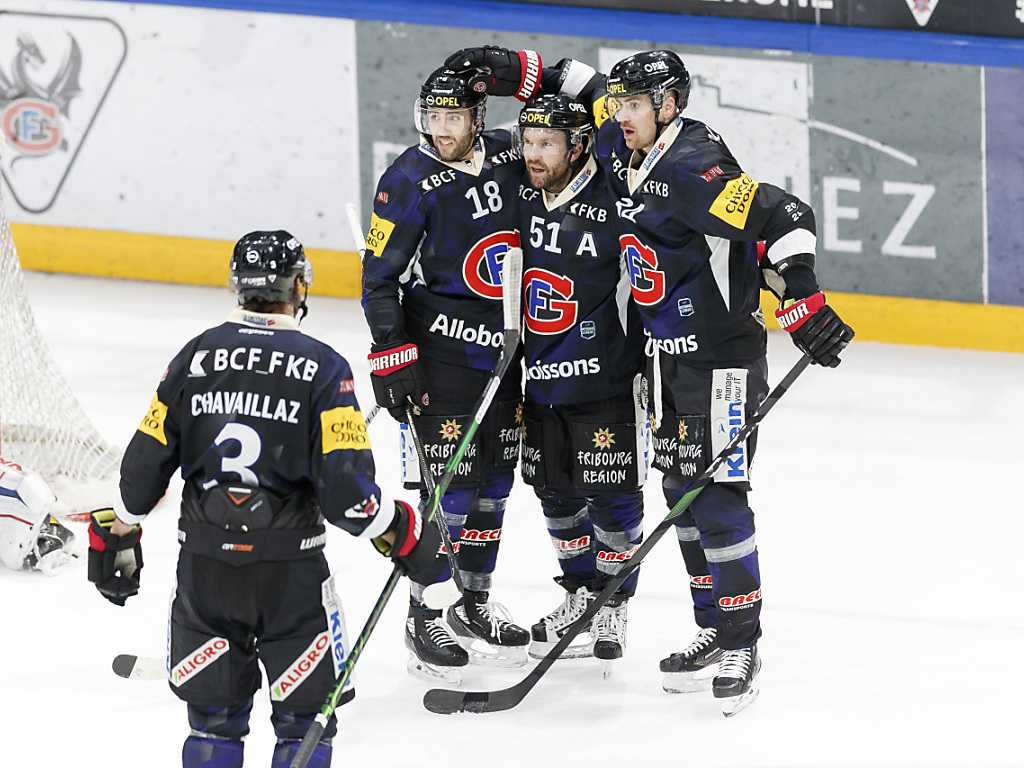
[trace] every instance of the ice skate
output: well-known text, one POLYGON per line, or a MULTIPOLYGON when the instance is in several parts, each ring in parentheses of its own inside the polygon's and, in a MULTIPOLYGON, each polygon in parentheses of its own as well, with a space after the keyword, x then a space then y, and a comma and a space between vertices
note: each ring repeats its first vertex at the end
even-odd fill
POLYGON ((503 605, 488 601, 488 593, 466 590, 463 599, 447 610, 447 618, 456 639, 467 652, 472 663, 486 666, 505 667, 521 667, 527 663, 527 647, 530 637, 526 630, 512 623, 510 615, 503 605))
POLYGON ((25 563, 26 567, 36 570, 48 575, 52 575, 74 564, 79 558, 79 554, 70 547, 75 538, 74 533, 51 515, 49 515, 40 526, 37 539, 33 551, 26 556, 25 563))
POLYGON ((405 643, 410 652, 407 669, 411 674, 431 682, 442 682, 456 687, 461 685, 462 679, 460 668, 469 662, 468 654, 452 636, 449 629, 442 619, 440 610, 432 610, 412 604, 409 609, 405 634, 405 643))
POLYGON ((703 628, 683 651, 672 654, 660 662, 660 669, 664 674, 662 688, 668 693, 688 693, 708 690, 712 688, 713 679, 718 672, 720 660, 723 654, 717 638, 717 628, 703 628))
MULTIPOLYGON (((567 591, 562 604, 531 627, 531 635, 532 641, 529 648, 529 656, 538 659, 544 658, 554 647, 567 631, 586 610, 595 597, 586 586, 581 586, 574 591, 567 591)), ((559 657, 561 659, 592 658, 595 639, 591 631, 592 624, 579 633, 559 657)))
POLYGON ((610 677, 613 667, 612 662, 622 657, 626 644, 627 612, 627 598, 623 595, 614 595, 599 609, 592 626, 594 638, 593 656, 603 661, 602 672, 604 679, 610 677))
POLYGON ((759 691, 757 676, 761 666, 761 661, 756 645, 751 648, 724 651, 718 672, 713 681, 713 696, 721 702, 724 717, 734 716, 751 704, 757 698, 759 691))

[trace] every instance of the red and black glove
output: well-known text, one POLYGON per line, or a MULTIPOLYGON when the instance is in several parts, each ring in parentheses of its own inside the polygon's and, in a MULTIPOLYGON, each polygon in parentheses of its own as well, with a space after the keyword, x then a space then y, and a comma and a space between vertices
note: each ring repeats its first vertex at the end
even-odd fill
POLYGON ((141 543, 142 527, 135 525, 131 532, 123 536, 115 536, 110 529, 116 517, 112 508, 94 510, 90 515, 88 573, 88 579, 106 599, 122 607, 128 598, 138 593, 140 586, 140 572, 143 566, 141 543))
POLYGON ((837 367, 841 361, 839 355, 854 338, 854 330, 842 321, 833 309, 826 304, 824 295, 820 291, 799 301, 788 300, 776 313, 776 317, 781 327, 790 333, 796 346, 815 363, 830 368, 837 367))
POLYGON ((484 92, 496 96, 514 96, 521 101, 526 102, 539 91, 542 71, 542 60, 538 53, 531 50, 515 51, 495 46, 464 48, 448 57, 443 65, 461 74, 469 73, 473 75, 469 80, 470 87, 477 92, 484 92))
POLYGON ((437 526, 432 522, 425 520, 421 512, 403 501, 395 500, 395 519, 390 530, 395 533, 393 543, 389 544, 381 537, 373 538, 372 543, 379 552, 391 558, 412 580, 425 580, 429 575, 441 548, 441 536, 437 526))
POLYGON ((368 356, 372 384, 377 404, 382 408, 386 408, 393 417, 403 423, 406 419, 405 408, 410 402, 417 416, 429 406, 429 397, 426 378, 418 360, 418 346, 408 342, 397 342, 389 345, 373 345, 368 356))

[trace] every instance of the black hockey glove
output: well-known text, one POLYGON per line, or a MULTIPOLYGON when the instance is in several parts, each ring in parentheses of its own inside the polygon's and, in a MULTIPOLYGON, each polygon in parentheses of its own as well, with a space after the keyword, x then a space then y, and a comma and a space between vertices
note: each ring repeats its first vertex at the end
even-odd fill
POLYGON ((469 84, 475 92, 483 92, 496 96, 514 96, 521 101, 526 102, 539 91, 542 66, 541 56, 533 50, 514 51, 496 46, 485 46, 463 49, 446 58, 444 66, 459 73, 470 72, 469 84))
POLYGON ((104 597, 116 605, 123 606, 128 598, 138 593, 140 586, 140 572, 143 566, 141 543, 142 528, 136 524, 128 535, 117 536, 109 531, 116 517, 112 508, 94 510, 90 515, 88 573, 88 580, 93 583, 104 597))
POLYGON ((415 414, 420 415, 429 405, 429 397, 426 378, 418 361, 418 346, 408 342, 398 342, 390 345, 373 345, 368 356, 372 384, 377 404, 388 411, 397 420, 404 423, 406 418, 405 409, 407 403, 411 403, 415 414))
POLYGON ((441 537, 437 526, 423 518, 421 512, 402 501, 396 500, 395 505, 396 516, 391 529, 395 534, 393 543, 389 544, 381 537, 374 538, 372 542, 375 548, 382 554, 392 559, 413 581, 427 577, 438 555, 441 544, 441 537))
POLYGON ((789 332, 796 346, 815 363, 830 368, 837 367, 841 361, 839 355, 852 340, 855 334, 851 327, 842 322, 834 310, 826 304, 824 294, 819 292, 798 301, 788 300, 776 313, 776 317, 781 327, 789 332))

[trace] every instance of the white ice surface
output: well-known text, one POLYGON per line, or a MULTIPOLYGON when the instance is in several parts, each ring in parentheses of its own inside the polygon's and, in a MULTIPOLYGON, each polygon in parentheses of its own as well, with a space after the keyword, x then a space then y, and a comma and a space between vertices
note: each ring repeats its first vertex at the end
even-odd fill
MULTIPOLYGON (((390 602, 356 669, 357 698, 341 710, 335 766, 419 766, 626 765, 967 768, 1024 765, 1021 743, 1024 629, 1020 545, 1024 538, 1020 438, 1024 425, 1024 356, 855 342, 838 370, 809 369, 763 423, 753 494, 764 588, 761 697, 734 719, 724 720, 710 694, 670 695, 661 691, 658 659, 684 646, 694 631, 681 556, 667 535, 644 564, 638 596, 630 603, 628 652, 607 682, 593 660, 558 663, 519 706, 506 714, 437 716, 421 708, 428 685, 407 675, 401 635, 406 605, 405 584, 390 602)), ((161 682, 122 681, 109 668, 116 653, 162 656, 175 555, 176 504, 178 481, 146 524, 143 591, 120 609, 104 601, 87 582, 84 564, 55 577, 0 569, 1 766, 175 767, 187 729, 184 706, 161 682)), ((225 317, 234 300, 229 290, 28 274, 28 286, 37 321, 87 412, 107 438, 123 446, 131 436, 169 359, 190 337, 225 317)), ((560 590, 549 579, 558 569, 531 490, 518 482, 511 496, 493 594, 526 626, 560 602, 560 590)), ((326 552, 340 581, 350 633, 358 632, 389 572, 388 564, 367 545, 333 528, 326 552)), ((373 405, 364 359, 369 340, 357 301, 313 297, 305 329, 334 345, 352 362, 363 407, 373 405)), ((370 428, 381 484, 398 494, 397 427, 385 413, 370 428)), ((246 749, 249 765, 268 765, 273 742, 265 686, 258 695, 246 749)), ((526 671, 470 668, 464 689, 500 689, 519 681, 526 671)), ((776 383, 797 357, 788 338, 771 335, 771 381, 776 383)), ((649 531, 665 512, 656 473, 647 487, 649 531)), ((86 527, 75 525, 82 548, 86 527)))

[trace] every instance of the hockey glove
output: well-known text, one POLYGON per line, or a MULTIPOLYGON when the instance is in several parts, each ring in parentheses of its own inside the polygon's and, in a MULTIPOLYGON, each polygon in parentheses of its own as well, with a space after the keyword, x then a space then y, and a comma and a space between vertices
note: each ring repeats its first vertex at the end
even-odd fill
POLYGON ((837 367, 841 361, 839 355, 852 340, 855 334, 851 327, 842 322, 834 310, 826 304, 824 295, 820 291, 800 301, 788 300, 776 313, 776 317, 781 327, 790 333, 796 346, 815 363, 830 368, 837 367))
POLYGON ((105 598, 117 605, 123 606, 128 598, 138 593, 140 586, 140 572, 143 566, 141 543, 141 526, 134 526, 131 532, 123 536, 116 536, 110 530, 116 517, 112 508, 92 511, 89 534, 88 578, 105 598))
POLYGON ((405 412, 406 404, 411 402, 414 413, 418 415, 429 406, 426 377, 418 361, 418 348, 415 344, 400 342, 384 346, 374 345, 368 358, 371 374, 371 380, 377 404, 388 411, 397 420, 404 423, 406 418, 405 412))
POLYGON ((514 96, 521 101, 526 102, 539 91, 542 63, 539 53, 531 50, 515 51, 495 46, 484 46, 463 49, 449 56, 444 63, 445 67, 461 73, 468 71, 473 75, 469 80, 470 87, 476 92, 482 92, 497 96, 514 96))
POLYGON ((421 513, 405 502, 396 500, 395 505, 396 515, 391 529, 394 533, 394 541, 389 544, 382 536, 372 539, 373 546, 382 554, 392 559, 412 579, 427 577, 441 548, 441 537, 437 526, 424 519, 421 513))

